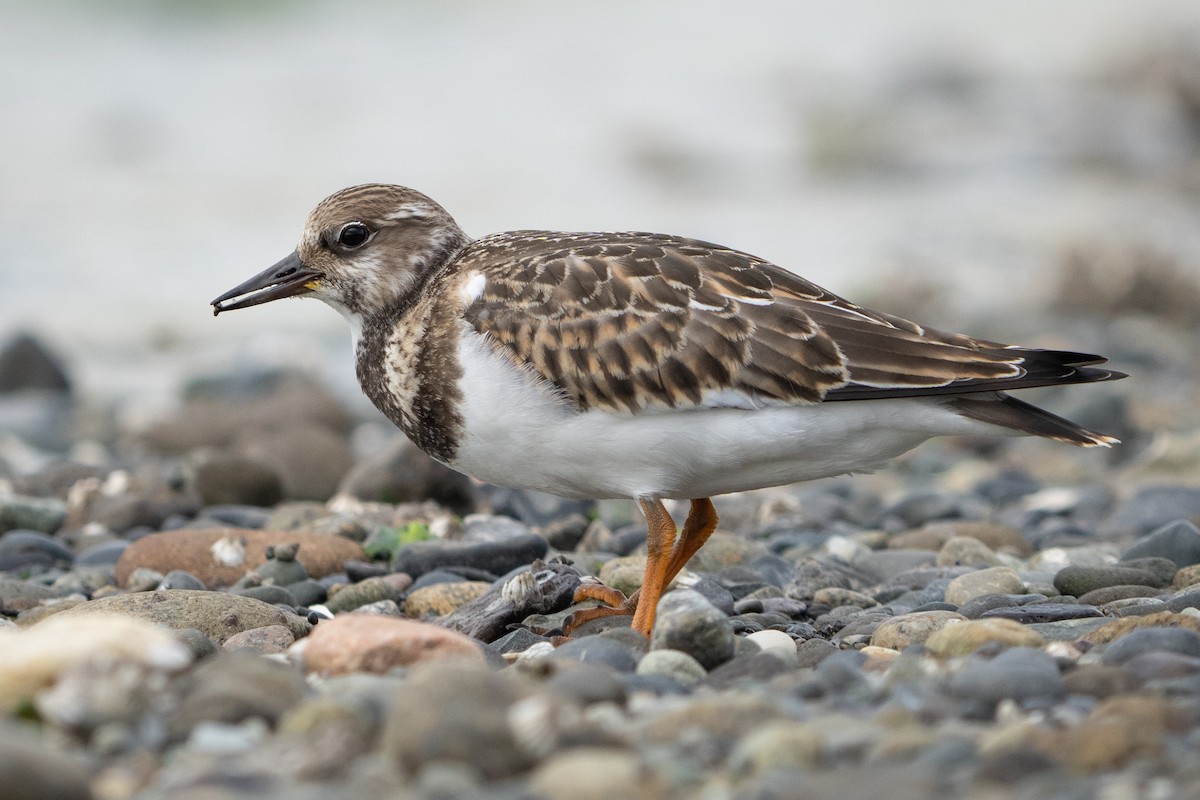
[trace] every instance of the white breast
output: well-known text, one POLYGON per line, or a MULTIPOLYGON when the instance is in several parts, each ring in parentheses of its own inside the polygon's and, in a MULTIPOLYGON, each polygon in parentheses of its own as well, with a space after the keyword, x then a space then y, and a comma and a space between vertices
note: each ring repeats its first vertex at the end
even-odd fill
POLYGON ((1004 434, 1004 429, 962 418, 935 400, 903 399, 840 402, 759 408, 654 409, 635 414, 617 414, 596 410, 579 413, 534 373, 517 367, 471 328, 464 327, 459 347, 465 430, 452 466, 483 481, 581 498, 655 497, 689 499, 876 469, 892 458, 938 434, 973 433, 1004 434))

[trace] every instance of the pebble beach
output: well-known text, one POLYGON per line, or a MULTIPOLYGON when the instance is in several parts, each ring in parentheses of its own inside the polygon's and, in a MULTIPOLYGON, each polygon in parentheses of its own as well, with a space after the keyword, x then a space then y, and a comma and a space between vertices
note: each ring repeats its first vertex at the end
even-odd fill
POLYGON ((20 338, 0 352, 8 377, 24 381, 0 405, 13 420, 21 407, 41 410, 6 440, 0 512, 0 775, 13 798, 462 797, 894 797, 1165 798, 1198 796, 1200 727, 1200 432, 1194 408, 1174 407, 1175 430, 1151 434, 1137 416, 1166 413, 1166 405, 1137 405, 1145 387, 1164 380, 1163 398, 1177 397, 1180 369, 1146 362, 1138 391, 1123 391, 1137 379, 1049 394, 1048 405, 1126 440, 1118 448, 1085 451, 1040 441, 945 440, 929 443, 884 472, 716 498, 723 525, 666 594, 649 640, 619 617, 590 621, 565 640, 560 633, 576 587, 594 579, 631 593, 643 574, 645 531, 630 502, 583 502, 481 485, 444 468, 304 375, 286 371, 205 376, 186 385, 178 411, 138 431, 112 429, 54 445, 62 430, 99 430, 71 397, 69 376, 36 340, 20 338))
MULTIPOLYGON (((721 526, 664 595, 649 639, 615 616, 563 633, 576 588, 593 580, 631 594, 645 567, 645 524, 631 501, 577 501, 481 484, 426 457, 359 396, 341 321, 289 308, 240 312, 231 328, 206 316, 209 297, 264 267, 231 243, 206 252, 201 240, 249 242, 255 256, 285 252, 315 183, 359 179, 360 164, 297 169, 281 144, 274 175, 254 172, 272 159, 225 159, 222 203, 179 178, 174 198, 112 205, 145 225, 148 261, 128 264, 137 287, 110 299, 113 270, 76 268, 84 243, 56 233, 40 277, 24 230, 51 205, 0 187, 0 230, 17 246, 0 264, 0 786, 3 800, 631 799, 1200 800, 1200 217, 1200 46, 1165 34, 1122 51, 1087 74, 1041 80, 949 54, 914 62, 879 49, 872 58, 902 62, 895 75, 830 79, 759 52, 743 114, 766 105, 764 86, 784 85, 769 119, 803 121, 803 147, 766 135, 741 149, 728 118, 692 140, 652 126, 597 135, 601 177, 579 213, 631 204, 645 224, 758 249, 858 302, 944 328, 1021 344, 1103 353, 1125 381, 1031 391, 1020 396, 1122 442, 1086 450, 1034 439, 934 439, 879 472, 713 498, 721 526), (296 207, 250 215, 272 192, 296 196, 296 207), (158 280, 164 249, 180 253, 171 282, 158 280), (49 289, 71 288, 49 314, 49 289), (777 220, 809 219, 803 236, 777 220)), ((504 172, 467 176, 450 156, 387 166, 447 187, 482 225, 484 209, 497 209, 496 227, 553 226, 567 203, 531 178, 506 206, 504 172)), ((129 105, 104 124, 142 143, 87 179, 112 183, 112 163, 134 164, 121 186, 143 186, 179 130, 129 105)), ((274 24, 285 48, 333 35, 312 12, 274 24)), ((246 96, 288 119, 292 103, 243 63, 246 96)), ((433 13, 424 46, 433 51, 446 21, 433 13)), ((23 11, 15 31, 44 23, 41 12, 23 11)), ((205 33, 180 44, 208 57, 205 33)), ((26 147, 0 130, 0 150, 26 147)), ((534 164, 530 152, 493 163, 534 164)))

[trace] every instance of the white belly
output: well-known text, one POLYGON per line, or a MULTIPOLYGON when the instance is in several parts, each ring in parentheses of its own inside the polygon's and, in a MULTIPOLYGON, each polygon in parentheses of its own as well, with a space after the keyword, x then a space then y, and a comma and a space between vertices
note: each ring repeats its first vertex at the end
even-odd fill
POLYGON ((463 337, 460 352, 465 429, 452 467, 488 483, 538 490, 562 496, 595 499, 629 497, 698 498, 855 472, 869 472, 934 435, 964 433, 1004 434, 1006 430, 963 418, 936 401, 913 399, 837 402, 756 409, 710 408, 652 410, 633 415, 592 410, 581 414, 545 390, 545 386, 498 354, 473 331, 463 337))

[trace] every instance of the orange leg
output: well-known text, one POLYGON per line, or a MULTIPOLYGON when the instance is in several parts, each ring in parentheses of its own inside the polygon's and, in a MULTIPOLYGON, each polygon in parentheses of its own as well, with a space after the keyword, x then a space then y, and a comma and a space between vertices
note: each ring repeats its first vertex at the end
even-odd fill
POLYGON ((648 525, 647 542, 647 561, 632 624, 633 628, 649 636, 653 627, 657 603, 670 580, 668 575, 675 545, 677 526, 660 499, 638 501, 648 525))
POLYGON ((672 581, 695 554, 705 543, 717 527, 718 519, 715 508, 709 498, 700 498, 691 500, 691 508, 679 538, 673 549, 668 567, 664 588, 672 581))
POLYGON ((576 611, 566 626, 567 633, 585 622, 610 615, 634 614, 633 628, 649 636, 653 628, 657 603, 666 588, 715 530, 719 519, 709 498, 691 500, 691 508, 679 538, 675 539, 675 524, 660 500, 640 500, 639 504, 648 523, 647 548, 647 563, 641 588, 627 599, 619 592, 603 585, 585 584, 576 591, 574 600, 596 599, 608 605, 576 611))

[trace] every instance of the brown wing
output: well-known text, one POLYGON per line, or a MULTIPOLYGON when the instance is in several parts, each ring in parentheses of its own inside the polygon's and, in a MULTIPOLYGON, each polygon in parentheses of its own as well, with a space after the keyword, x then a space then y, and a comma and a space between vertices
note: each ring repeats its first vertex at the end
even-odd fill
MULTIPOLYGON (((636 411, 648 406, 735 405, 773 401, 808 403, 830 400, 1018 388, 1030 374, 1023 365, 1032 352, 929 330, 904 320, 860 308, 795 275, 748 254, 689 239, 642 233, 571 234, 525 231, 484 238, 467 247, 455 267, 461 276, 476 270, 486 277, 482 290, 464 311, 466 319, 519 362, 530 366, 582 408, 636 411)), ((1063 359, 1049 358, 1055 374, 1063 373, 1063 359)), ((1086 361, 1075 359, 1068 370, 1086 361)))

